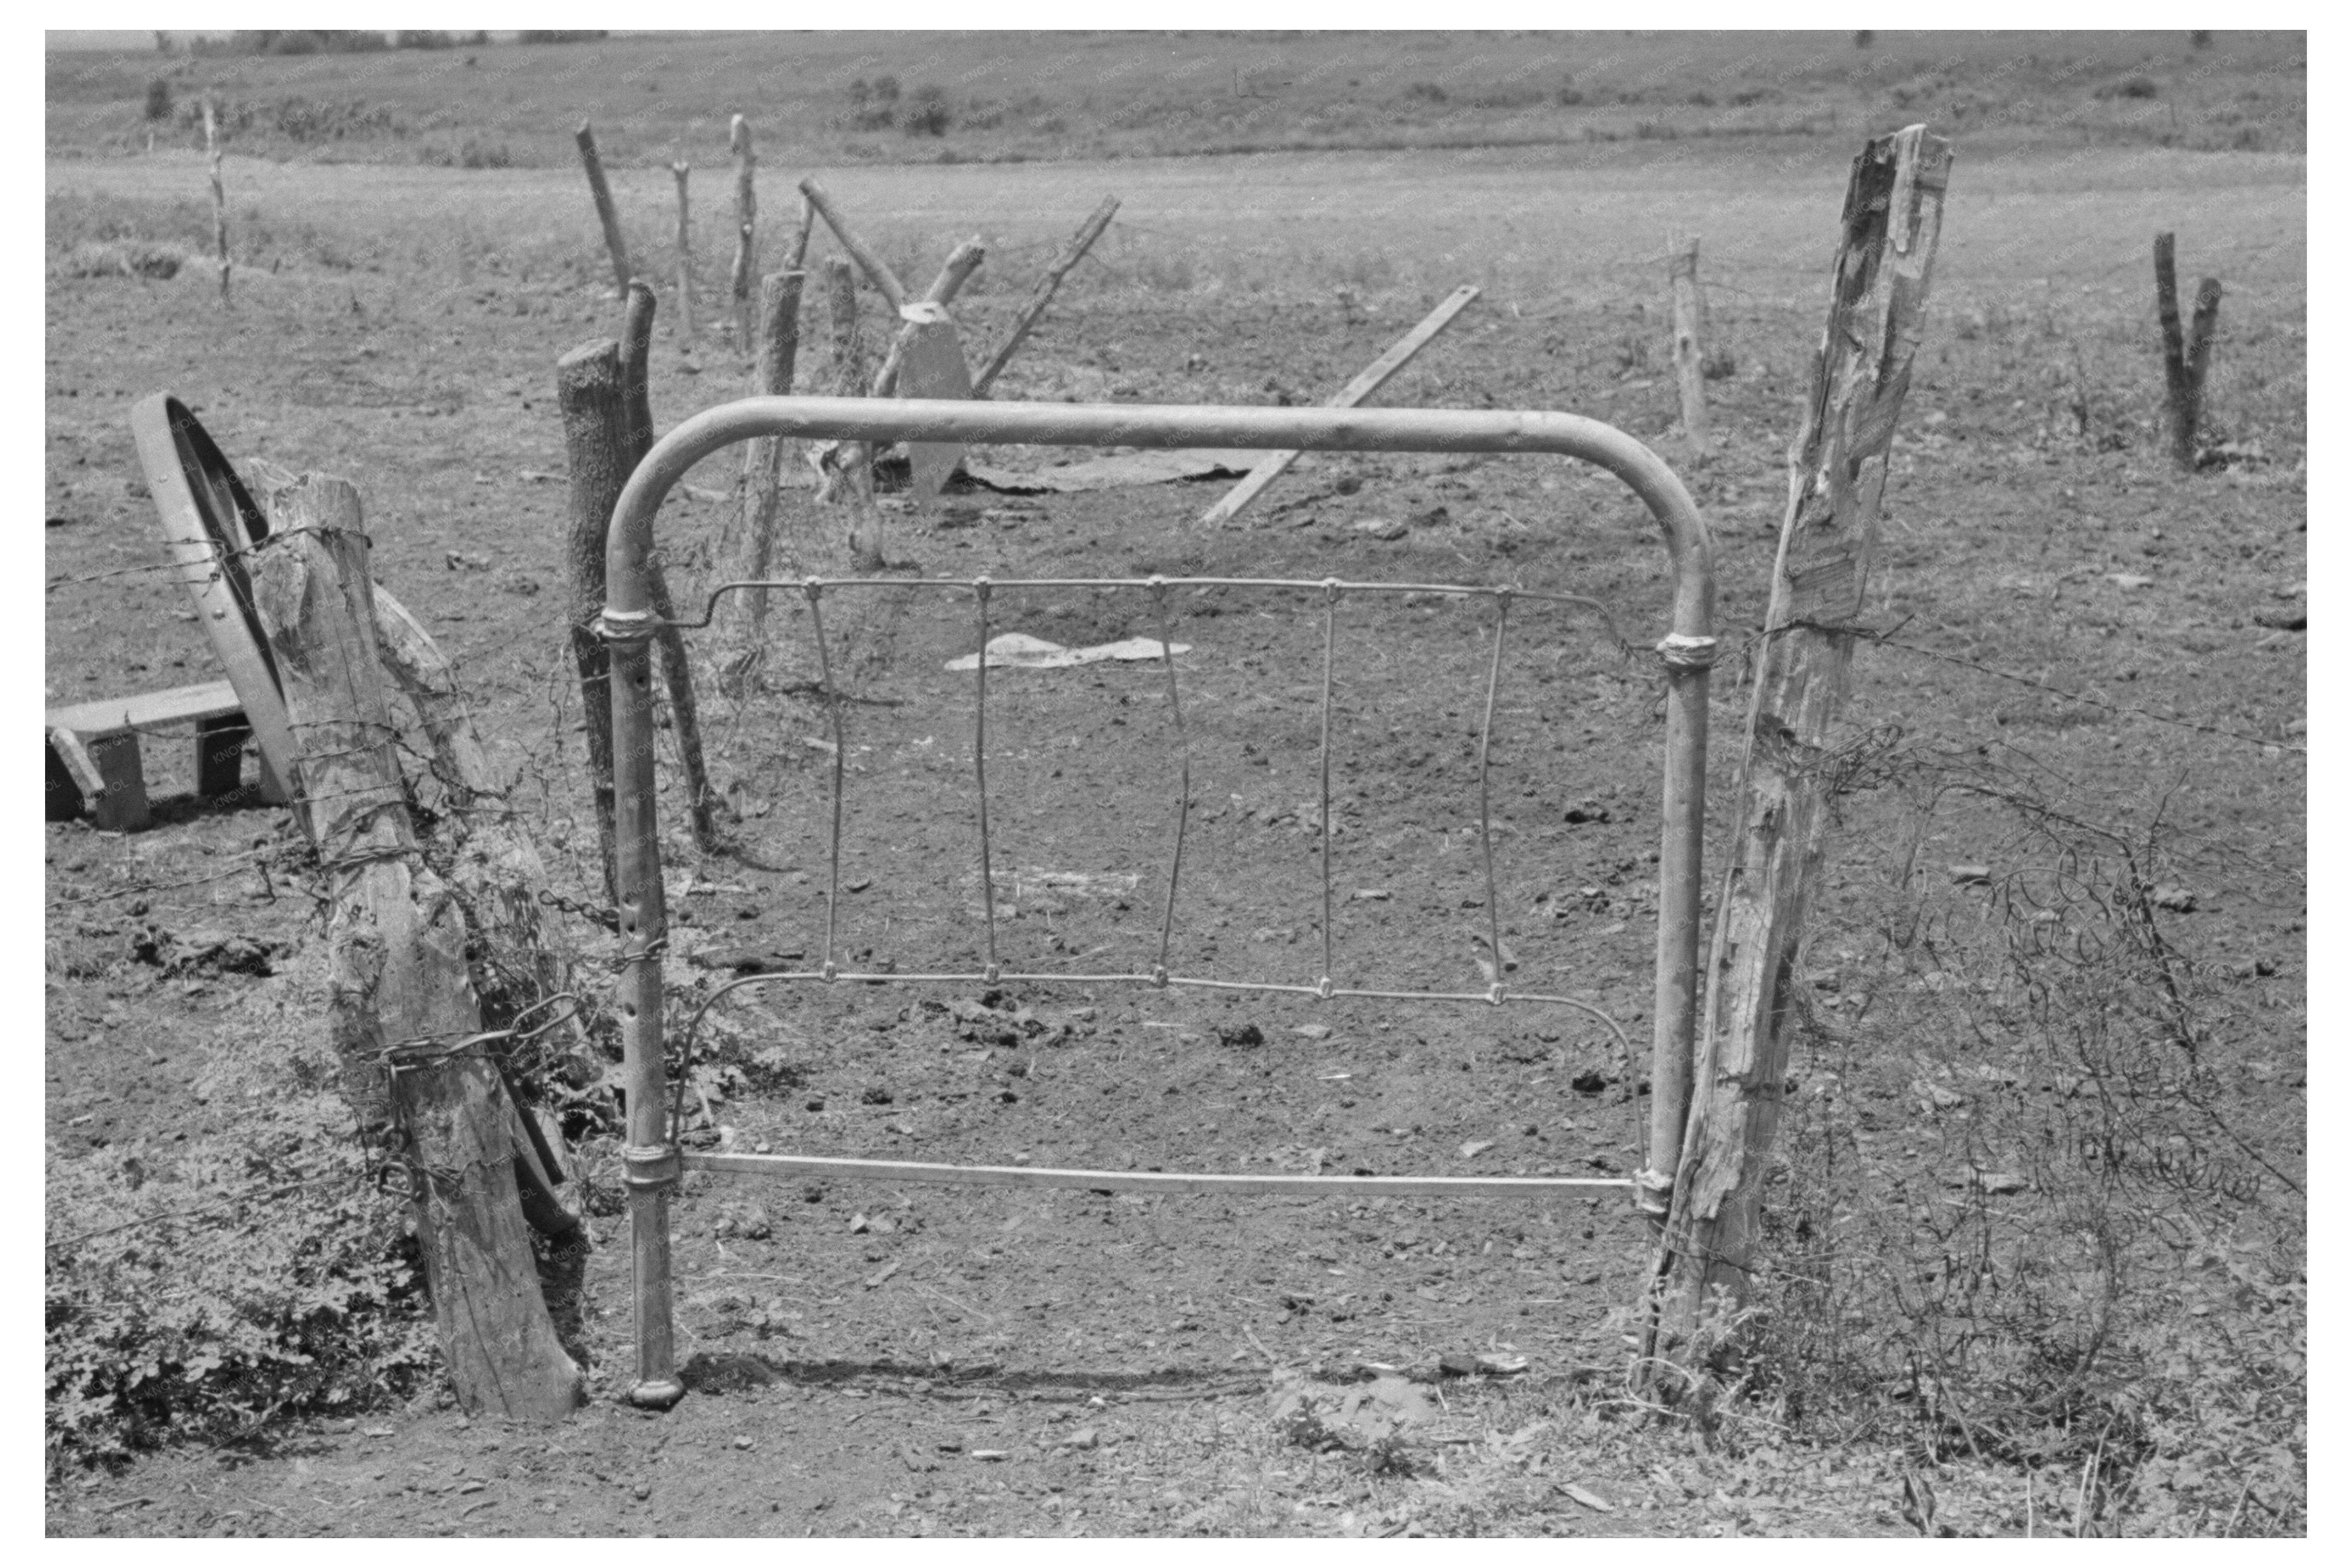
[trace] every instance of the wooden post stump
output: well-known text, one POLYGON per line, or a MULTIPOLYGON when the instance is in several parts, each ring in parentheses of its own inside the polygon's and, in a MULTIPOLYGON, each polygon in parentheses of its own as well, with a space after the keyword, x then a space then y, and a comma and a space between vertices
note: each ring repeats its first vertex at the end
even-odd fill
POLYGON ((750 125, 744 116, 737 113, 730 121, 730 146, 736 159, 735 189, 738 241, 730 274, 730 293, 733 302, 737 345, 745 353, 753 352, 755 323, 751 285, 755 272, 755 216, 754 160, 750 125))
POLYGON ((671 168, 677 186, 677 292, 679 312, 679 331, 682 342, 690 350, 696 340, 693 300, 688 194, 690 165, 684 162, 673 162, 671 168))
POLYGON ((2222 288, 2218 279, 2208 277, 2200 281, 2188 341, 2184 345, 2179 309, 2174 257, 2175 235, 2168 230, 2155 236, 2154 256, 2159 322, 2162 329, 2168 442, 2175 467, 2185 472, 2195 470, 2197 457, 2197 439, 2201 422, 2201 399, 2222 288))
POLYGON ((1826 784, 1818 766, 1843 705, 1877 528, 1890 447, 1919 339, 1950 158, 1949 143, 1917 126, 1871 142, 1854 163, 1844 204, 1830 320, 1817 358, 1802 428, 1790 452, 1792 482, 1754 684, 1748 737, 1735 802, 1735 841, 1718 903, 1686 1130, 1660 1249, 1646 1368, 1657 1393, 1678 1395, 1672 1370, 1692 1374, 1719 1349, 1717 1336, 1749 1289, 1759 1206, 1781 1104, 1788 1054, 1788 999, 1828 826, 1826 784))
POLYGON ((591 781, 606 896, 616 893, 612 718, 608 652, 595 630, 605 604, 605 535, 611 514, 629 471, 624 457, 627 415, 618 343, 604 338, 576 348, 557 363, 557 384, 570 483, 571 516, 565 555, 569 599, 569 635, 581 687, 591 781))
POLYGON ((456 900, 420 858, 404 799, 379 650, 357 491, 345 481, 314 474, 267 498, 276 527, 250 557, 254 594, 299 744, 297 794, 310 804, 328 885, 332 1037, 362 1129, 394 1129, 414 1194, 418 1235, 452 1385, 467 1411, 541 1421, 562 1418, 584 1400, 583 1373, 560 1344, 545 1304, 515 1182, 514 1116, 494 1066, 477 1040, 482 1025, 467 963, 467 931, 456 900))
MULTIPOLYGON (((882 515, 872 493, 872 444, 862 442, 835 443, 824 457, 831 482, 818 499, 840 500, 851 511, 845 537, 855 571, 877 572, 886 564, 882 545, 882 515)), ((860 338, 855 274, 847 262, 836 258, 827 260, 828 299, 832 322, 833 392, 835 396, 866 395, 866 358, 860 338)))
POLYGON ((218 288, 222 306, 226 309, 231 301, 230 278, 231 270, 221 156, 217 140, 215 105, 208 95, 203 101, 202 111, 215 217, 215 237, 217 258, 218 288))
POLYGON ((1704 378, 1702 334, 1703 305, 1697 280, 1699 237, 1694 234, 1675 247, 1669 265, 1673 300, 1673 356, 1677 376, 1685 436, 1696 453, 1704 455, 1709 447, 1710 432, 1704 378))

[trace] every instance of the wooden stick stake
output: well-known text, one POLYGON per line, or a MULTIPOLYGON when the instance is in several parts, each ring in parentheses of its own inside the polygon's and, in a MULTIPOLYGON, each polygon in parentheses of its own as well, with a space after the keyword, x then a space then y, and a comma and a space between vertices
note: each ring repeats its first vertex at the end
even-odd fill
MULTIPOLYGON (((689 812, 696 845, 707 854, 720 848, 714 816, 716 797, 709 784, 699 732, 698 711, 688 658, 680 632, 667 624, 655 635, 670 700, 672 724, 688 788, 689 812)), ((649 351, 656 300, 653 290, 641 280, 632 279, 627 290, 619 365, 624 391, 625 425, 619 468, 625 481, 654 444, 649 401, 649 351)), ((676 620, 676 608, 657 558, 645 562, 647 590, 656 619, 665 623, 676 620)))
POLYGON ((841 245, 886 300, 895 314, 909 301, 905 288, 887 265, 848 227, 819 184, 812 177, 800 182, 799 189, 816 215, 823 216, 841 245))
POLYGON ((1862 614, 1892 439, 1921 331, 1950 159, 1949 143, 1917 126, 1871 142, 1854 163, 1846 197, 1831 310, 1801 430, 1791 450, 1791 492, 1772 584, 1734 815, 1736 842, 1720 896, 1685 1135, 1660 1250, 1649 1360, 1654 1379, 1670 1366, 1690 1371, 1713 1353, 1701 1322, 1723 1300, 1735 1307, 1746 1295, 1787 1065, 1788 994, 1826 837, 1827 791, 1820 766, 1850 679, 1853 626, 1862 614))
POLYGON ((315 475, 268 498, 276 528, 250 556, 254 595, 302 753, 297 765, 299 795, 310 802, 328 880, 331 1032, 363 1129, 397 1128, 415 1201, 415 1218, 451 1383, 467 1412, 540 1421, 562 1419, 584 1400, 583 1377, 558 1340, 542 1296, 515 1181, 515 1123, 493 1064, 478 1050, 454 1049, 480 1032, 480 1016, 467 964, 467 930, 457 902, 419 855, 404 795, 378 649, 357 491, 345 481, 315 475))
POLYGON ((730 121, 730 146, 736 159, 735 184, 738 242, 730 280, 736 318, 738 347, 747 353, 752 351, 756 321, 751 285, 755 275, 755 219, 754 160, 751 129, 745 116, 737 113, 730 121))
MULTIPOLYGON (((1357 406, 1381 386, 1452 321, 1481 291, 1475 286, 1464 285, 1448 297, 1420 323, 1327 402, 1329 407, 1357 406)), ((1267 453, 1228 493, 1203 513, 1200 522, 1206 526, 1220 526, 1230 521, 1276 479, 1300 454, 1297 450, 1267 453)))
POLYGON ((607 525, 629 469, 624 458, 627 416, 618 343, 604 338, 577 347, 557 363, 557 384, 570 483, 571 515, 566 551, 570 638, 581 685, 591 783, 607 898, 616 897, 612 714, 608 650, 594 630, 605 603, 605 548, 607 525))
POLYGON ((985 398, 993 384, 1043 314, 1066 275, 1084 257, 1110 222, 1121 204, 1116 196, 1108 196, 1080 227, 1041 279, 1008 334, 1006 340, 973 378, 973 398, 985 398))
POLYGON ((2203 385, 2221 297, 2221 282, 2211 277, 2200 280, 2189 341, 2184 344, 2179 316, 2174 259, 2175 235, 2168 230, 2155 236, 2154 258, 2159 321, 2162 332, 2169 445, 2175 466, 2184 472, 2195 469, 2203 385))
POLYGON ((590 125, 583 121, 574 135, 582 157, 598 217, 614 269, 617 289, 625 293, 633 274, 620 226, 590 125))
POLYGON ((231 301, 231 268, 221 155, 216 135, 215 105, 208 95, 203 101, 203 116, 215 216, 215 236, 217 258, 218 287, 222 306, 226 309, 231 301))
POLYGON ((676 182, 677 200, 677 294, 679 310, 679 330, 684 343, 690 348, 696 341, 693 298, 688 200, 689 163, 681 161, 673 163, 670 167, 676 182))
MULTIPOLYGON (((733 528, 720 541, 719 555, 725 579, 765 579, 772 573, 780 506, 779 484, 786 442, 780 437, 760 437, 746 443, 733 528)), ((799 305, 806 274, 794 271, 771 275, 762 280, 759 345, 752 392, 756 395, 788 395, 795 371, 799 305)), ((728 680, 739 686, 763 658, 767 589, 748 590, 720 603, 719 620, 728 680)))
POLYGON ((1673 356, 1679 385, 1685 436, 1696 451, 1703 455, 1708 448, 1710 434, 1705 386, 1701 337, 1703 305, 1697 280, 1699 237, 1694 234, 1676 247, 1669 262, 1673 303, 1673 356))

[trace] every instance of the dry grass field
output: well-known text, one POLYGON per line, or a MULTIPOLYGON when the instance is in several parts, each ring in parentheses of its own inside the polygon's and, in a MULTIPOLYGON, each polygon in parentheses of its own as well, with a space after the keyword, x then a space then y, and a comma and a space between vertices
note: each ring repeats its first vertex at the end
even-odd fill
MULTIPOLYGON (((314 864, 280 810, 197 798, 180 747, 149 746, 157 826, 132 836, 50 823, 46 885, 48 1526, 51 1534, 2302 1534, 2306 1531, 2305 521, 2307 191, 2299 35, 667 38, 278 58, 52 55, 46 178, 46 684, 52 703, 212 679, 185 593, 163 564, 125 415, 169 388, 236 459, 332 470, 360 486, 374 568, 462 671, 557 889, 593 900, 599 874, 562 620, 555 364, 619 327, 611 274, 569 139, 593 121, 640 268, 665 279, 651 392, 657 427, 741 395, 749 367, 724 333, 729 113, 760 135, 761 246, 770 266, 812 173, 910 280, 977 234, 989 259, 957 307, 967 343, 992 344, 1077 221, 1107 193, 1124 205, 995 395, 1080 402, 1306 404, 1328 397, 1458 283, 1482 298, 1379 396, 1429 406, 1559 408, 1650 441, 1685 473, 1715 534, 1730 655, 1717 667, 1712 868, 1785 494, 1784 458, 1825 310, 1838 201, 1861 138, 1923 118, 1957 149, 1927 331, 1896 439, 1869 622, 1839 754, 1838 820, 1808 954, 1752 1353, 1737 1381, 1662 1413, 1629 1394, 1626 1331, 1644 1237, 1614 1199, 1500 1203, 1129 1200, 696 1181, 678 1207, 683 1349, 696 1390, 676 1413, 639 1415, 617 1399, 630 1371, 625 1231, 609 1094, 564 1106, 590 1183, 594 1247, 570 1331, 597 1400, 554 1433, 466 1421, 451 1407, 401 1235, 329 1087, 314 864), (2148 244, 2169 229, 2187 275, 2222 280, 2206 468, 2171 469, 2163 436, 2148 244), (1672 236, 1702 237, 1714 449, 1680 437, 1664 256, 1672 236), (1374 1364, 1430 1380, 1390 1444, 1319 1447, 1276 1416, 1286 1394, 1336 1403, 1374 1364), (222 309, 209 260, 211 213, 183 111, 208 86, 252 114, 226 143, 234 305, 222 309), (699 320, 686 342, 669 289, 674 156, 694 162, 699 320), (1526 1355, 1524 1373, 1434 1380, 1447 1354, 1526 1355)), ((1622 1172, 1639 1074, 1571 1020, 1036 989, 762 994, 694 1063, 700 1135, 738 1145, 1045 1163, 1622 1172)), ((1595 474, 1516 458, 1307 458, 1228 531, 1194 522, 1223 484, 1193 483, 892 510, 887 552, 929 577, 1149 574, 1556 586, 1601 600, 1636 646, 1662 625, 1665 580, 1652 525, 1631 497, 1595 474)), ((1588 620, 1516 616, 1499 715, 1497 903, 1526 973, 1605 1006, 1643 1038, 1660 721, 1654 660, 1622 657, 1588 620)), ((1475 984, 1466 933, 1484 898, 1462 841, 1486 648, 1483 608, 1435 599, 1351 605, 1342 622, 1339 936, 1349 961, 1416 984, 1475 984)), ((1318 943, 1312 800, 1321 621, 1280 595, 1190 600, 1176 633, 1197 751, 1199 899, 1180 927, 1188 963, 1288 979, 1318 943)), ((968 599, 884 590, 834 625, 855 706, 854 942, 907 969, 969 957, 969 682, 941 668, 975 645, 968 599)), ((1168 734, 1150 667, 992 680, 992 794, 1011 865, 1137 878, 1165 862, 1168 734)), ((667 823, 677 951, 806 944, 816 932, 828 733, 796 619, 762 689, 705 698, 735 854, 698 855, 667 823)), ((1047 896, 1005 940, 1035 962, 1072 965, 1157 939, 1157 905, 1047 896)), ((1156 633, 1131 595, 1008 595, 997 624, 1069 644, 1156 633)), ((659 525, 682 602, 707 587, 723 501, 673 500, 659 525)), ((845 562, 837 512, 805 503, 790 520, 802 569, 845 562)), ((803 384, 824 370, 815 290, 803 323, 803 384)), ((713 972, 673 963, 677 1004, 690 1009, 713 972)))

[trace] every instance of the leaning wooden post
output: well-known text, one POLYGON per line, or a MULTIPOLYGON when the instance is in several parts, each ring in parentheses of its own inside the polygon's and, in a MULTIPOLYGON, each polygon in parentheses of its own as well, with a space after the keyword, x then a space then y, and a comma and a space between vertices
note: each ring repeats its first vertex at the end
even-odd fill
POLYGON ((738 240, 730 277, 738 346, 746 353, 753 351, 755 323, 751 285, 755 273, 755 217, 754 160, 750 125, 742 114, 731 117, 729 145, 735 157, 735 189, 738 240))
MULTIPOLYGON (((720 570, 727 580, 758 580, 771 575, 780 507, 779 481, 786 442, 781 437, 762 437, 745 443, 734 525, 719 542, 720 570)), ((799 304, 806 274, 797 271, 771 275, 762 281, 761 320, 753 390, 754 395, 785 395, 791 391, 795 368, 799 304)), ((739 688, 763 657, 767 589, 755 587, 721 601, 719 616, 728 680, 739 688)))
POLYGON ((972 397, 982 399, 1039 320, 1068 272, 1076 266, 1108 226, 1121 204, 1117 196, 1108 196, 1080 227, 1050 267, 1016 319, 1003 343, 973 377, 972 397))
POLYGON ((1852 168, 1830 314, 1801 431, 1790 451, 1792 483, 1754 681, 1748 734, 1735 805, 1735 841, 1718 903, 1689 1115, 1658 1260, 1648 1375, 1664 1394, 1667 1367, 1692 1373, 1713 1354, 1727 1320, 1710 1314, 1745 1300, 1752 1272, 1759 1208, 1779 1118, 1787 1064, 1789 994, 1827 829, 1827 783, 1820 767, 1847 689, 1855 626, 1862 616, 1891 442, 1919 340, 1950 159, 1949 143, 1917 126, 1872 141, 1852 168))
POLYGON ((590 124, 583 121, 574 137, 582 157, 597 215, 614 270, 617 289, 625 293, 632 272, 620 225, 590 124))
POLYGON ((447 889, 421 858, 405 803, 377 640, 357 492, 348 482, 315 474, 267 498, 276 527, 249 557, 256 611, 266 631, 291 722, 301 741, 297 791, 310 805, 328 885, 331 1031, 364 1126, 397 1129, 414 1199, 416 1229, 452 1384, 467 1412, 535 1420, 562 1419, 584 1401, 583 1373, 561 1346, 547 1310, 516 1185, 514 1121, 495 1067, 483 1052, 479 1010, 467 969, 466 921, 447 889))
MULTIPOLYGON (((670 702, 673 729, 688 788, 689 812, 696 845, 708 854, 720 847, 713 813, 715 800, 705 764, 690 665, 681 635, 673 624, 677 612, 659 562, 649 558, 644 564, 649 597, 660 626, 656 635, 670 702)), ((656 302, 653 290, 641 280, 633 279, 626 292, 623 334, 619 347, 625 419, 618 468, 625 481, 654 444, 649 399, 650 342, 656 302)))
POLYGON ((2184 345, 2179 310, 2174 258, 2175 234, 2168 231, 2155 236, 2154 256, 2159 321, 2162 331, 2169 444, 2175 466, 2186 472, 2195 468, 2203 387, 2222 288, 2217 279, 2200 279, 2188 342, 2184 345))
POLYGON ((1701 335, 1703 304, 1697 279, 1699 237, 1695 234, 1676 247, 1669 261, 1673 303, 1673 356, 1678 380, 1685 437, 1696 452, 1703 454, 1708 449, 1710 432, 1706 396, 1701 335))
POLYGON ((909 303, 906 289, 890 268, 866 243, 848 227, 820 184, 812 177, 801 181, 798 188, 817 215, 823 216, 843 247, 887 300, 894 313, 909 303))
POLYGON ((679 329, 682 341, 690 348, 696 340, 693 302, 688 194, 690 164, 681 161, 671 163, 677 196, 677 294, 679 310, 679 329))
POLYGON ((215 105, 208 95, 203 101, 203 118, 213 200, 219 294, 224 309, 230 305, 231 292, 230 287, 231 268, 221 155, 217 141, 215 105))
POLYGON ((571 514, 566 550, 569 635, 581 685, 591 783, 606 897, 615 893, 614 761, 608 650, 594 630, 605 604, 605 533, 628 471, 624 457, 627 416, 618 343, 604 338, 577 347, 557 363, 557 385, 570 484, 571 514))

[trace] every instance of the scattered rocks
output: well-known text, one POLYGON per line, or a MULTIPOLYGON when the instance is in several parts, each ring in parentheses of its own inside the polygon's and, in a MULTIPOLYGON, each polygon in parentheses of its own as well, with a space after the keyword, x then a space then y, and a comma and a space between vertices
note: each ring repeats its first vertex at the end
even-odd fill
POLYGON ((1265 1043, 1262 1030, 1255 1023, 1244 1023, 1239 1025, 1220 1026, 1217 1030, 1219 1044, 1231 1047, 1241 1048, 1260 1047, 1265 1043))

